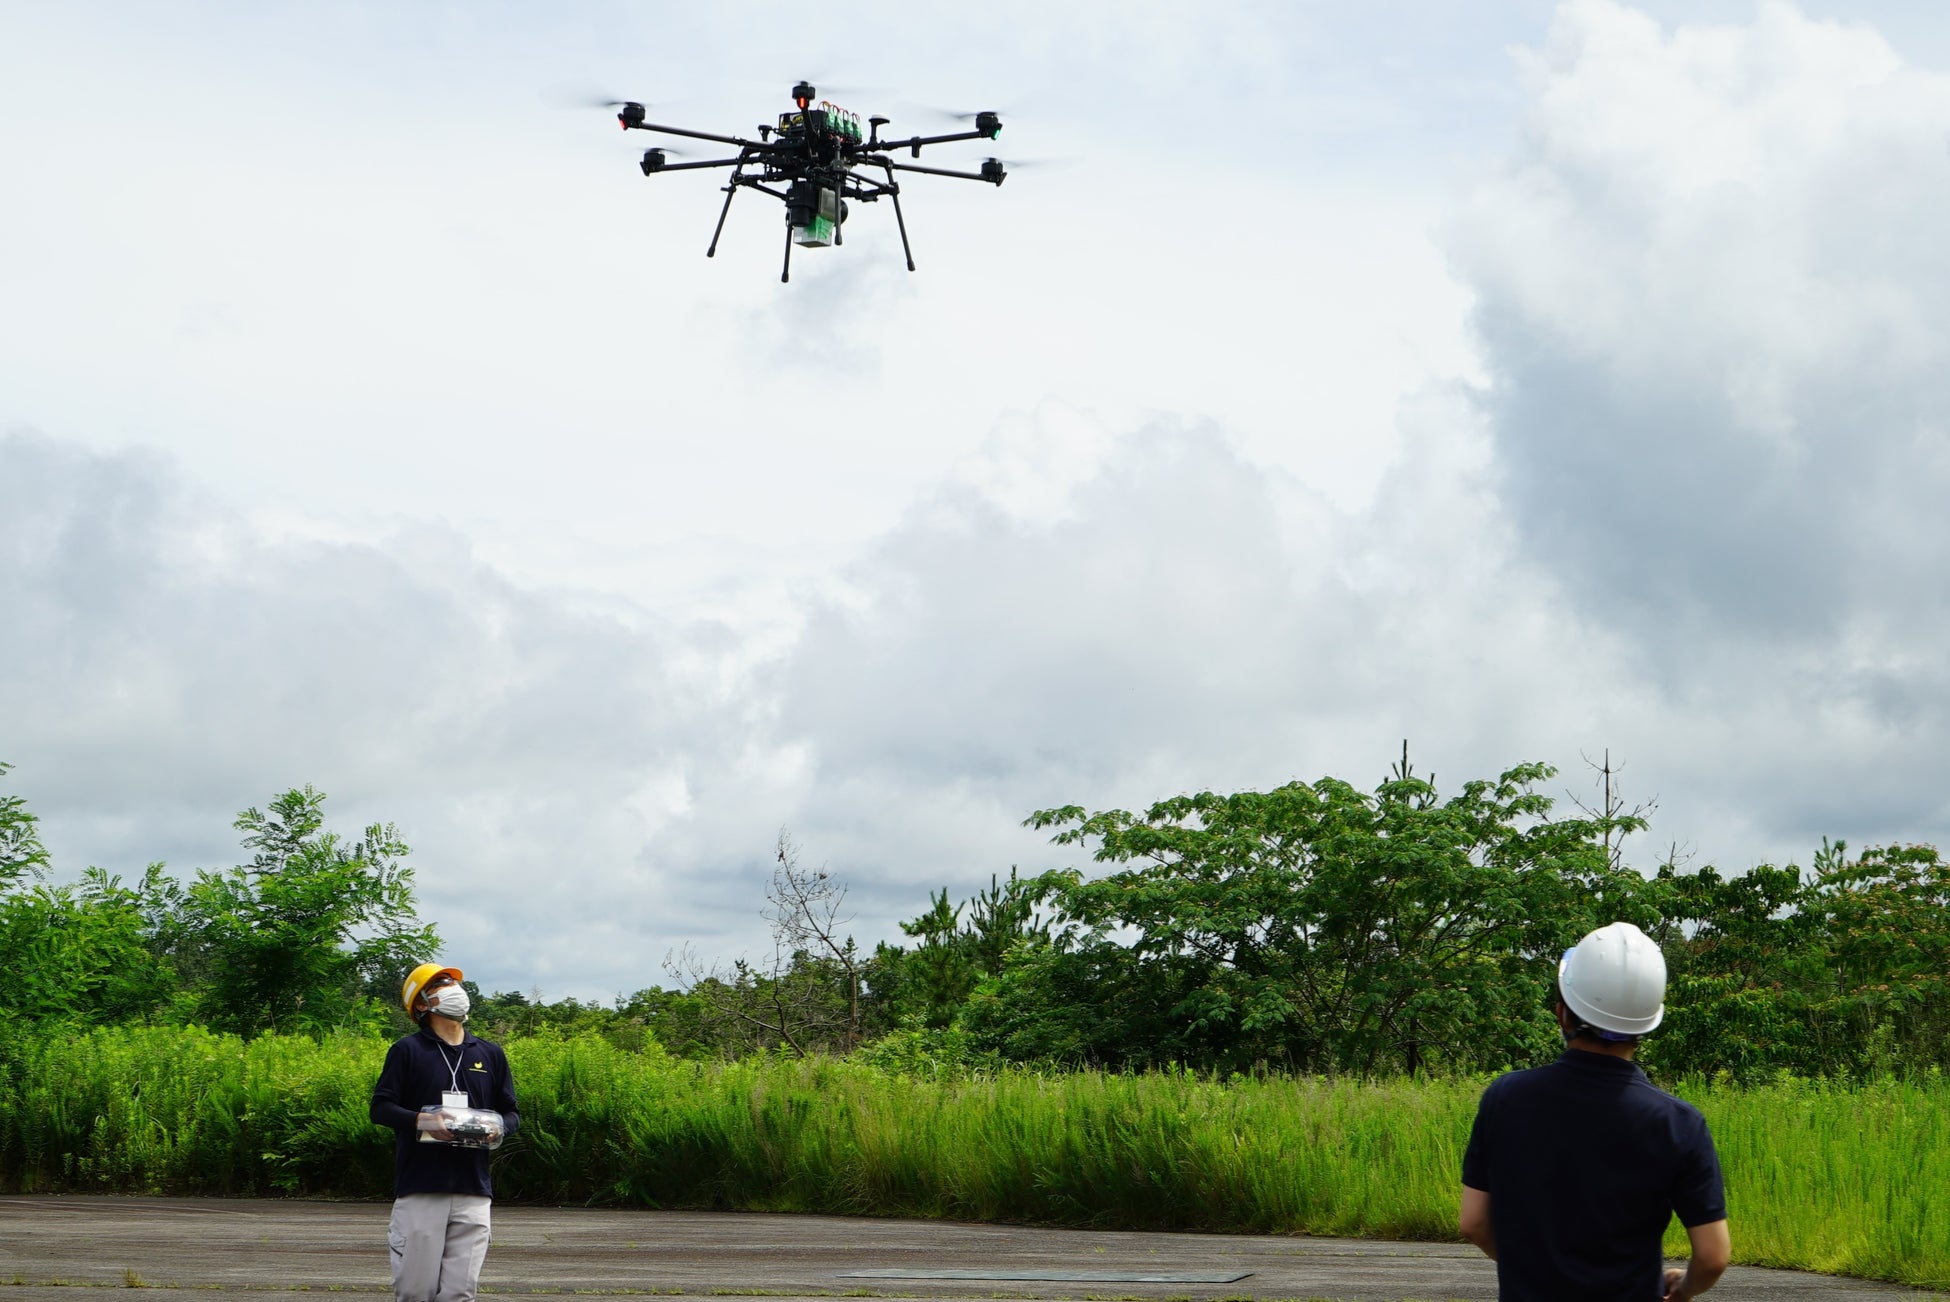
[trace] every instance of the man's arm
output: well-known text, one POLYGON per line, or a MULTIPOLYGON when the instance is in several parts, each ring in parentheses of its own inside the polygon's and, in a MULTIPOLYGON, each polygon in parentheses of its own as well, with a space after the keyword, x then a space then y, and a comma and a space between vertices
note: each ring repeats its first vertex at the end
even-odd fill
POLYGON ((518 1105, 510 1067, 504 1053, 497 1044, 495 1048, 498 1063, 495 1096, 492 1106, 503 1117, 504 1135, 513 1135, 519 1127, 518 1105))
POLYGON ((1666 1286, 1665 1302, 1684 1302, 1711 1288, 1730 1264, 1730 1238, 1727 1221, 1723 1219, 1687 1228, 1692 1255, 1687 1268, 1670 1268, 1665 1273, 1666 1286))
POLYGON ((420 1128, 419 1113, 406 1104, 407 1082, 407 1054, 398 1042, 388 1049, 384 1065, 374 1088, 369 1111, 372 1123, 400 1130, 420 1128))
POLYGON ((1490 1212, 1491 1198, 1488 1192, 1463 1185, 1459 1215, 1459 1231, 1493 1261, 1497 1259, 1497 1250, 1490 1212))

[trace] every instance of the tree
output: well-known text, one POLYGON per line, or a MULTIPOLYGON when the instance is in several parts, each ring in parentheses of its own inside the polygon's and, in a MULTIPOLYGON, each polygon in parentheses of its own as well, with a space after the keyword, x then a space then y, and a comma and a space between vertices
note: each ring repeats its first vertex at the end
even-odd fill
MULTIPOLYGON (((47 867, 48 855, 38 836, 37 818, 27 807, 23 799, 16 796, 0 796, 0 889, 4 889, 24 875, 40 875, 47 867)), ((11 765, 0 761, 0 779, 11 770, 11 765)))
POLYGON ((994 1048, 1037 1040, 1036 1019, 1054 1019, 1056 1042, 1069 1038, 1080 1058, 1119 1065, 1172 1061, 1370 1073, 1435 1065, 1493 1067, 1545 1056, 1557 1042, 1548 1004, 1553 960, 1589 926, 1620 918, 1651 926, 1658 918, 1642 878, 1607 861, 1608 834, 1637 825, 1631 816, 1551 820, 1551 801, 1534 790, 1555 771, 1541 764, 1521 765, 1445 801, 1404 763, 1370 795, 1333 778, 1226 796, 1208 792, 1161 801, 1141 815, 1068 806, 1032 814, 1028 826, 1054 829, 1057 844, 1095 844, 1095 860, 1120 867, 1094 880, 1068 869, 1036 879, 1061 928, 1053 943, 1025 961, 1037 981, 1001 980, 977 1018, 994 1048))
POLYGON ((1663 943, 1669 973, 1664 1024, 1645 1046, 1643 1060, 1669 1076, 1725 1071, 1748 1078, 1781 1068, 1816 1071, 1836 1050, 1815 1007, 1821 1000, 1826 968, 1822 921, 1799 867, 1762 864, 1741 875, 1724 877, 1711 865, 1685 875, 1664 867, 1656 880, 1667 925, 1663 943))
POLYGON ((1931 845, 1872 846, 1850 861, 1844 844, 1826 845, 1817 860, 1813 891, 1821 911, 1826 952, 1829 1020, 1846 1029, 1855 1070, 1878 1073, 1902 1066, 1943 1065, 1950 1060, 1945 1037, 1950 1034, 1950 868, 1931 845))
POLYGON ((981 981, 998 977, 1014 954, 1026 944, 1047 940, 1047 927, 1037 915, 1035 893, 1013 867, 1007 884, 992 874, 990 886, 962 904, 950 905, 946 887, 930 897, 930 909, 918 918, 900 923, 903 933, 920 941, 912 950, 883 943, 877 947, 870 980, 871 990, 897 1023, 918 1023, 937 1030, 951 1025, 981 981))
POLYGON ((1668 1074, 1723 1072, 1750 1079, 1784 1069, 1811 1075, 1872 1073, 1950 1064, 1950 867, 1930 845, 1872 846, 1851 859, 1846 843, 1824 841, 1809 870, 1761 865, 1743 874, 1724 878, 1711 866, 1692 874, 1660 873, 1671 931, 1665 944, 1670 974, 1667 1023, 1647 1047, 1647 1060, 1668 1074))
POLYGON ((222 872, 202 870, 185 894, 179 945, 200 977, 200 1009, 213 1027, 249 1035, 267 1030, 312 1032, 383 1017, 383 1000, 368 992, 392 990, 402 973, 440 947, 435 928, 417 922, 411 870, 400 861, 410 852, 394 825, 370 825, 361 838, 349 842, 323 828, 323 794, 308 786, 277 795, 266 812, 247 808, 234 823, 252 857, 247 864, 222 872))
POLYGON ((728 1047, 785 1048, 802 1057, 816 1051, 848 1052, 861 1042, 864 983, 871 962, 859 954, 854 938, 840 934, 851 915, 842 916, 847 887, 825 868, 803 869, 788 831, 780 830, 764 914, 772 929, 773 955, 763 968, 741 957, 726 967, 705 965, 687 948, 666 957, 665 966, 689 995, 697 997, 706 1032, 728 1047))
POLYGON ((0 982, 0 1020, 13 1019, 43 1027, 53 1024, 87 1025, 151 1018, 167 1009, 178 989, 174 969, 153 948, 151 920, 175 886, 164 874, 162 864, 152 864, 135 887, 125 887, 120 879, 91 866, 77 884, 57 886, 40 883, 26 890, 0 894, 0 954, 5 956, 5 980, 0 982))

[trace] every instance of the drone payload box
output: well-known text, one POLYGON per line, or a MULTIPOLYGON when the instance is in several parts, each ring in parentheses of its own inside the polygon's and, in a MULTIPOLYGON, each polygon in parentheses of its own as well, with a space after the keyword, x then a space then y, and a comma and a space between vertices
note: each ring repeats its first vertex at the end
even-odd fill
POLYGON ((803 208, 794 209, 794 214, 806 218, 801 224, 794 224, 792 240, 801 247, 830 247, 835 243, 837 224, 840 217, 840 202, 834 190, 822 186, 818 192, 817 207, 808 201, 803 208))

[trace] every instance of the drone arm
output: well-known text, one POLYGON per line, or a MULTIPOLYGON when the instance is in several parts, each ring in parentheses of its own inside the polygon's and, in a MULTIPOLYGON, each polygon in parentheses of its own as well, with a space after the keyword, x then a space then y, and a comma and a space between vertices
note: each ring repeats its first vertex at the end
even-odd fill
POLYGON ((737 137, 701 132, 646 122, 634 123, 625 121, 625 129, 639 129, 738 146, 744 149, 770 151, 773 147, 737 137))
POLYGON ((927 145, 977 139, 993 139, 996 133, 985 130, 971 130, 971 131, 933 136, 916 136, 901 140, 879 140, 876 145, 882 149, 908 149, 917 157, 921 148, 927 145))
POLYGON ((654 170, 661 172, 717 168, 742 164, 746 160, 742 157, 693 162, 677 163, 666 162, 654 170))
POLYGON ((995 179, 978 172, 959 171, 906 164, 895 163, 890 160, 885 160, 879 164, 893 171, 901 171, 980 181, 989 181, 999 184, 995 179))

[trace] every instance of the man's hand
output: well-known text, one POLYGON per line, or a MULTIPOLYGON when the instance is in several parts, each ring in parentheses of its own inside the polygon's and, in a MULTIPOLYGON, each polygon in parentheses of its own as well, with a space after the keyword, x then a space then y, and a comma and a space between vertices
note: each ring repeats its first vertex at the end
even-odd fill
POLYGON ((417 1117, 416 1127, 419 1131, 427 1133, 436 1140, 450 1141, 452 1137, 446 1126, 448 1115, 445 1110, 421 1111, 417 1117))
POLYGON ((1692 1258, 1687 1268, 1667 1268, 1664 1274, 1664 1302, 1685 1302, 1711 1288, 1724 1272, 1730 1262, 1731 1248, 1727 1222, 1722 1220, 1687 1229, 1692 1249, 1692 1258))

